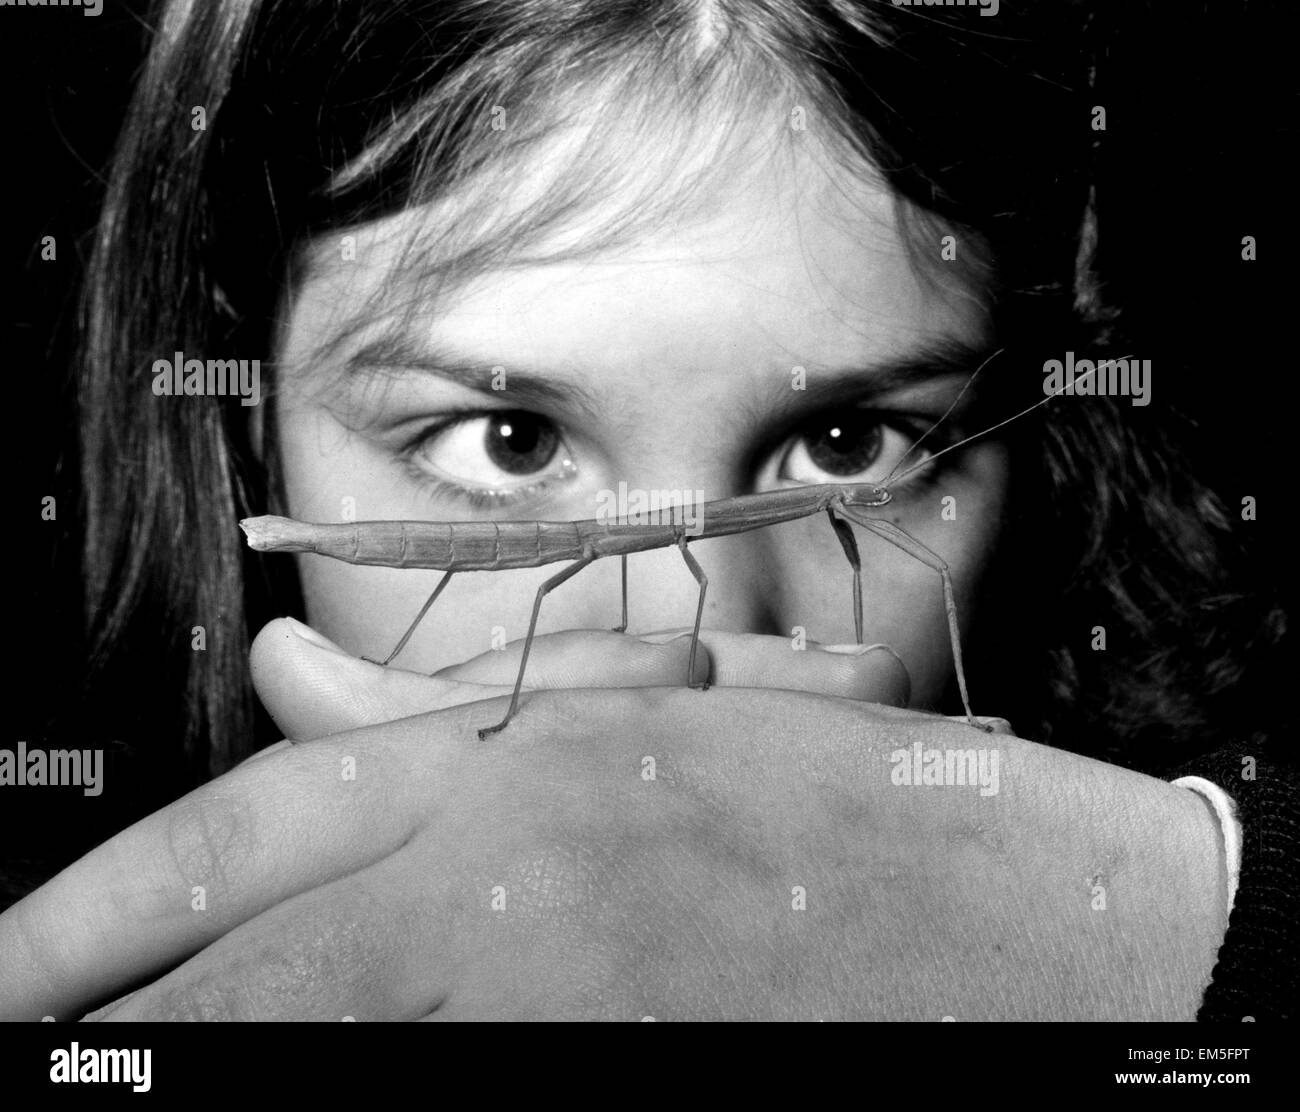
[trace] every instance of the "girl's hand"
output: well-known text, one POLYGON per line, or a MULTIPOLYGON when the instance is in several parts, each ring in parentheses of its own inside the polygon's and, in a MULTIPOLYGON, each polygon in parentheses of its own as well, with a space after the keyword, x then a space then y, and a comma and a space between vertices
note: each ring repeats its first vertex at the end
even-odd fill
MULTIPOLYGON (((225 856, 248 844, 243 818, 253 805, 242 798, 242 769, 197 792, 117 837, 0 918, 0 948, 0 1017, 73 1012, 184 956, 210 938, 183 930, 156 954, 138 953, 135 962, 114 960, 101 967, 79 947, 98 945, 89 936, 79 943, 69 925, 81 914, 96 920, 103 899, 122 911, 141 898, 120 893, 113 878, 121 861, 160 855, 184 872, 184 862, 210 852, 213 866, 226 871, 225 856), (28 928, 34 918, 46 918, 51 933, 42 939, 28 928), (66 977, 50 975, 66 960, 82 965, 66 977)), ((427 677, 353 658, 311 629, 287 618, 265 626, 252 648, 252 668, 260 697, 287 736, 302 741, 408 717, 432 710, 498 698, 512 691, 522 644, 517 643, 427 677)), ((823 648, 812 641, 799 653, 783 638, 709 632, 696 657, 696 676, 724 684, 781 687, 879 702, 906 702, 909 684, 906 670, 890 651, 863 652, 855 646, 823 648)), ((676 630, 635 638, 604 631, 572 631, 535 638, 529 664, 527 687, 680 686, 686 678, 690 639, 676 630)), ((273 874, 281 852, 298 844, 304 867, 310 863, 311 847, 291 839, 281 846, 260 844, 268 830, 260 822, 257 851, 273 874)), ((281 816, 310 809, 310 799, 267 786, 268 798, 281 798, 281 816)), ((311 877, 328 878, 331 869, 355 867, 347 852, 340 861, 319 861, 311 877)), ((474 710, 478 726, 498 721, 506 704, 474 710)), ((291 745, 286 740, 255 755, 244 767, 291 745)), ((159 862, 154 860, 144 874, 158 878, 159 862)), ((362 837, 358 852, 373 850, 362 837)), ((130 932, 128 913, 118 924, 130 932)), ((288 892, 297 881, 287 873, 288 892)))
POLYGON ((475 729, 505 706, 471 704, 297 745, 251 761, 121 834, 0 917, 0 1010, 8 1018, 68 1017, 144 981, 144 988, 107 1010, 109 1019, 719 1018, 1191 1019, 1222 937, 1224 912, 1215 823, 1199 797, 1132 772, 916 713, 788 692, 718 688, 537 692, 504 734, 479 743, 475 729), (903 785, 893 773, 915 742, 925 750, 983 749, 999 753, 998 789, 903 785))
MULTIPOLYGON (((394 666, 386 668, 350 655, 308 627, 288 618, 269 623, 256 638, 251 651, 252 676, 260 699, 289 740, 305 740, 458 705, 511 695, 524 642, 518 641, 427 677, 394 666)), ((788 638, 703 630, 695 664, 695 678, 720 686, 786 689, 905 707, 911 682, 903 663, 888 649, 808 644, 797 652, 788 638)), ((574 630, 535 637, 523 689, 684 686, 687 678, 690 645, 689 630, 674 630, 637 637, 606 631, 574 630)), ((500 720, 485 712, 481 726, 500 720)))

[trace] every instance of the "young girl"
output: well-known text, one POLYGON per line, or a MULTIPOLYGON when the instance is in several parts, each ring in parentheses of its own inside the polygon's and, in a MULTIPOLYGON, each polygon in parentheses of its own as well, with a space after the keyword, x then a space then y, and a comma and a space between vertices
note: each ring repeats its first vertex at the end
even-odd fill
POLYGON ((1099 133, 1074 19, 1051 5, 922 9, 883 3, 574 0, 205 4, 167 3, 121 140, 86 287, 80 396, 91 674, 84 702, 101 738, 121 738, 180 786, 217 776, 79 861, 0 918, 4 1014, 268 1018, 574 1017, 1169 1018, 1270 1013, 1277 979, 1224 931, 1260 911, 1224 771, 1242 763, 1219 749, 1223 658, 1172 652, 1226 591, 1229 516, 1210 492, 1183 475, 1155 359, 1150 398, 1074 392, 1040 406, 1049 362, 1132 355, 1095 269, 1099 206, 1088 158, 1099 133), (475 732, 503 717, 539 587, 564 565, 455 575, 389 668, 379 667, 443 574, 247 551, 237 521, 268 512, 308 521, 585 521, 615 492, 683 492, 697 503, 817 484, 884 484, 899 545, 857 526, 864 622, 857 633, 845 539, 824 514, 686 547, 707 578, 697 692, 684 687, 700 583, 675 547, 631 558, 625 635, 620 632, 620 563, 600 560, 546 596, 517 717, 485 742, 475 732), (940 568, 950 573, 973 710, 1010 721, 1018 737, 964 725, 940 568), (189 361, 244 361, 240 390, 181 383, 189 361), (970 754, 980 785, 922 774, 932 755, 970 754), (1224 787, 1165 783, 1183 754, 1224 787), (277 736, 291 744, 229 771, 277 736))

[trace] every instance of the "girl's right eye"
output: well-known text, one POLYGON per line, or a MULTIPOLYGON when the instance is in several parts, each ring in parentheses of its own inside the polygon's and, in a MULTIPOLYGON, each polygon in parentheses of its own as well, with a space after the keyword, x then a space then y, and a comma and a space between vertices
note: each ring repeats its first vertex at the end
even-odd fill
MULTIPOLYGON (((790 442, 779 463, 777 479, 809 485, 882 482, 898 467, 921 432, 908 428, 902 417, 889 418, 873 411, 850 409, 821 417, 809 423, 790 442)), ((928 453, 924 452, 917 458, 922 463, 928 453)))
POLYGON ((411 460, 429 479, 448 484, 467 492, 504 495, 532 489, 550 480, 568 477, 574 467, 556 425, 541 415, 524 411, 496 411, 485 414, 460 418, 425 433, 411 453, 411 460))

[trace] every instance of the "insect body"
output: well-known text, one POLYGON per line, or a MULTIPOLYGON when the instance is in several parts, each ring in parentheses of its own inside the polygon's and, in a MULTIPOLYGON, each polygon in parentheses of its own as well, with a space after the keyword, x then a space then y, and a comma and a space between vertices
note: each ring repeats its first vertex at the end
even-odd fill
POLYGON ((652 524, 632 524, 621 520, 466 522, 377 521, 337 524, 309 524, 282 517, 256 517, 240 522, 253 549, 260 551, 315 553, 353 564, 455 571, 490 571, 537 567, 553 562, 629 554, 677 545, 683 539, 709 538, 748 531, 843 507, 880 507, 892 500, 888 491, 873 485, 830 485, 796 488, 705 503, 698 511, 702 528, 689 538, 685 524, 671 520, 652 524))
POLYGON ((957 679, 969 723, 977 725, 969 704, 961 658, 957 617, 949 568, 939 556, 894 523, 868 516, 865 511, 886 506, 892 499, 886 487, 866 484, 827 484, 743 496, 706 503, 697 510, 699 525, 690 539, 683 521, 636 524, 618 520, 441 523, 412 521, 380 521, 339 524, 311 524, 269 515, 240 522, 253 549, 268 552, 310 552, 354 564, 445 570, 445 575, 383 664, 390 662, 402 649, 455 572, 530 568, 565 560, 574 562, 538 588, 511 703, 502 722, 479 731, 481 738, 503 729, 514 716, 543 597, 597 559, 617 555, 623 560, 623 631, 627 623, 627 555, 670 546, 678 547, 700 589, 687 673, 690 686, 708 686, 693 679, 708 578, 687 547, 688 540, 740 533, 827 512, 852 568, 856 639, 862 641, 861 561, 851 524, 859 525, 931 566, 941 577, 957 679))

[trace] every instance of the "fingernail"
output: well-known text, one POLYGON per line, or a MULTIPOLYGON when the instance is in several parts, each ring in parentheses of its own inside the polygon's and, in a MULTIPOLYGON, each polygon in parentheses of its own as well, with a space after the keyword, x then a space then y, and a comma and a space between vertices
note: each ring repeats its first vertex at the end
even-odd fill
POLYGON ((690 637, 691 633, 681 632, 667 632, 643 635, 637 639, 643 643, 661 645, 679 640, 684 637, 690 637))
POLYGON ((877 651, 884 652, 894 659, 902 678, 902 688, 890 696, 890 701, 905 708, 910 705, 912 682, 909 670, 897 652, 889 645, 882 642, 865 645, 857 644, 822 646, 823 651, 844 655, 862 656, 877 651))
POLYGON ((300 638, 316 647, 343 655, 349 655, 340 647, 320 634, 310 627, 292 618, 287 618, 292 630, 300 638))
POLYGON ((844 655, 862 656, 874 651, 883 651, 893 657, 906 672, 906 667, 898 653, 889 645, 885 643, 875 643, 866 645, 850 644, 821 646, 821 650, 844 655))

